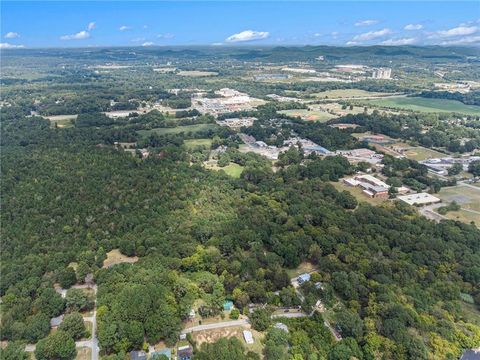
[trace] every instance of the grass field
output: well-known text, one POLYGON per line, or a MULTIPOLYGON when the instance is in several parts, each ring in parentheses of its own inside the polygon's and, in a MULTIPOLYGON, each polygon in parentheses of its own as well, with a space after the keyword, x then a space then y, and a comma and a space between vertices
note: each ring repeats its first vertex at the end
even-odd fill
POLYGON ((213 129, 218 126, 215 124, 197 124, 195 125, 179 126, 171 128, 157 128, 149 130, 139 130, 138 133, 142 136, 148 136, 153 133, 160 135, 171 134, 175 134, 201 131, 213 129))
POLYGON ((212 143, 212 139, 192 139, 188 140, 185 140, 184 142, 185 146, 189 149, 194 149, 200 147, 204 147, 208 149, 209 149, 212 143))
POLYGON ((122 254, 120 252, 118 249, 114 249, 107 253, 107 260, 106 258, 103 264, 103 268, 107 268, 114 265, 122 263, 134 263, 138 261, 138 257, 134 256, 135 257, 129 257, 122 254))
POLYGON ((56 116, 52 116, 46 117, 50 122, 51 126, 54 127, 55 123, 58 128, 66 128, 73 127, 72 119, 73 120, 77 119, 77 115, 58 115, 56 116))
POLYGON ((409 148, 402 153, 408 158, 411 159, 418 161, 426 160, 427 159, 444 157, 447 155, 434 150, 422 147, 418 146, 420 147, 413 147, 409 148))
POLYGON ((264 336, 263 334, 254 330, 250 328, 250 325, 243 326, 229 327, 210 330, 195 332, 191 334, 198 345, 205 343, 211 343, 216 341, 221 338, 225 338, 236 337, 243 343, 247 350, 252 351, 258 354, 261 354, 263 349, 262 340, 264 336), (243 335, 243 330, 247 330, 251 331, 253 336, 254 342, 253 344, 246 344, 243 335))
POLYGON ((293 269, 287 269, 286 271, 289 277, 292 278, 304 273, 309 272, 315 271, 316 269, 315 265, 309 262, 302 262, 297 268, 293 269))
POLYGON ((332 99, 364 97, 375 96, 380 96, 389 95, 388 93, 374 92, 367 91, 358 89, 339 89, 335 90, 330 90, 311 94, 319 99, 324 99, 328 98, 332 99))
POLYGON ((458 220, 469 223, 473 221, 478 225, 480 225, 480 189, 477 190, 466 186, 459 185, 457 186, 444 188, 436 195, 446 203, 454 201, 458 203, 461 207, 461 211, 448 212, 445 216, 454 220, 458 220))
POLYGON ((77 348, 77 355, 76 360, 90 360, 92 356, 91 351, 91 349, 87 347, 83 347, 81 348, 77 348))
POLYGON ((471 115, 480 115, 480 106, 466 105, 458 101, 442 99, 432 99, 416 97, 396 97, 396 98, 365 100, 366 104, 383 107, 393 108, 403 110, 411 110, 421 112, 437 112, 446 113, 453 112, 471 115))
POLYGON ((293 117, 299 117, 304 120, 325 122, 333 118, 335 118, 335 116, 325 111, 317 110, 295 109, 291 109, 293 110, 283 110, 278 112, 293 117))
POLYGON ((366 202, 372 205, 379 205, 387 201, 386 199, 378 198, 372 198, 365 195, 359 187, 353 187, 347 186, 343 184, 340 182, 329 182, 340 192, 346 190, 350 192, 357 200, 359 202, 366 202))
POLYGON ((217 171, 222 170, 228 175, 234 178, 240 178, 240 176, 242 172, 244 167, 235 163, 231 163, 228 165, 224 167, 218 167, 218 166, 215 161, 210 161, 204 164, 207 169, 215 170, 217 171))

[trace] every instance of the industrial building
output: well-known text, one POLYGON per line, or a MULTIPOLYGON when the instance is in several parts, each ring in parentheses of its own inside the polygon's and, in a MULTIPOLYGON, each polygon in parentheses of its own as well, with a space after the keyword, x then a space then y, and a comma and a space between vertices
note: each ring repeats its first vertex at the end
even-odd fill
POLYGON ((437 203, 442 201, 438 198, 428 193, 423 192, 421 193, 411 194, 409 195, 399 196, 398 199, 403 201, 410 205, 427 205, 437 203))

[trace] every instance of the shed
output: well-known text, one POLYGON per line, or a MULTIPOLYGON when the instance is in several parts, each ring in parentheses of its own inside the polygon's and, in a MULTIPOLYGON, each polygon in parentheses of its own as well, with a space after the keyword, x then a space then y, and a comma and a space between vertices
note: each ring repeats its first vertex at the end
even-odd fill
POLYGON ((298 282, 301 284, 305 282, 310 281, 310 277, 311 277, 309 273, 305 273, 298 276, 298 282))

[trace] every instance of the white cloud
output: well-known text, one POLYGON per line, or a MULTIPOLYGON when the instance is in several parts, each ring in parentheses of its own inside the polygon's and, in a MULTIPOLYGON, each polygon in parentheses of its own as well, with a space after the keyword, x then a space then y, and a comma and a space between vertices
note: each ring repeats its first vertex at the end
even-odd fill
POLYGON ((212 43, 211 46, 221 46, 224 44, 220 42, 215 42, 217 43, 212 43))
POLYGON ((352 46, 359 45, 359 43, 355 41, 349 41, 345 44, 348 46, 352 46))
POLYGON ((9 32, 3 36, 5 37, 3 38, 11 39, 18 38, 21 36, 18 33, 14 32, 9 32))
POLYGON ((90 37, 90 33, 87 31, 83 30, 75 34, 68 35, 64 35, 59 38, 62 40, 79 40, 86 39, 90 37))
POLYGON ((142 46, 146 47, 151 46, 155 45, 154 44, 153 42, 146 42, 142 43, 142 46))
POLYGON ((24 48, 24 45, 19 45, 7 43, 0 43, 0 49, 13 49, 24 48))
POLYGON ((374 25, 380 22, 378 20, 370 19, 369 20, 365 20, 359 21, 355 23, 355 26, 369 26, 374 25))
POLYGON ((339 32, 333 32, 330 34, 333 39, 337 39, 338 35, 339 37, 339 32))
POLYGON ((132 27, 124 25, 120 26, 119 29, 120 31, 124 31, 131 30, 132 28, 132 27))
POLYGON ((163 34, 158 34, 157 37, 163 39, 170 39, 174 38, 174 35, 170 33, 167 33, 163 34))
POLYGON ((90 31, 96 28, 96 23, 94 22, 90 22, 87 26, 87 30, 90 31))
POLYGON ((464 36, 473 34, 477 32, 479 28, 476 26, 457 26, 459 27, 452 28, 448 30, 439 31, 438 30, 436 34, 441 37, 447 37, 464 36))
POLYGON ((404 27, 404 30, 412 31, 416 30, 420 30, 423 29, 423 25, 419 24, 409 24, 404 27))
POLYGON ((393 46, 410 45, 416 43, 417 39, 415 38, 401 38, 397 39, 389 39, 382 42, 381 41, 381 45, 393 46))
POLYGON ((366 33, 360 34, 353 37, 352 41, 356 42, 367 41, 371 40, 391 34, 393 32, 389 29, 387 28, 383 28, 385 29, 375 31, 371 31, 366 33))
POLYGON ((228 37, 225 41, 230 42, 243 42, 257 40, 268 38, 269 34, 269 32, 256 31, 250 30, 246 30, 239 33, 234 34, 228 37))
POLYGON ((455 40, 444 41, 440 44, 443 45, 469 45, 479 43, 480 45, 480 35, 476 35, 474 36, 468 36, 460 38, 455 40))

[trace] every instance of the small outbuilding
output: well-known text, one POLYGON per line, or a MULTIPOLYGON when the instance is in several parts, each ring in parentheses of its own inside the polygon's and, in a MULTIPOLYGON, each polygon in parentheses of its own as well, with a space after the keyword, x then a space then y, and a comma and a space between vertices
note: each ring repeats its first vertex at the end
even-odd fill
POLYGON ((252 331, 244 330, 243 331, 243 335, 244 339, 247 344, 253 344, 254 342, 253 336, 251 332, 252 331))

